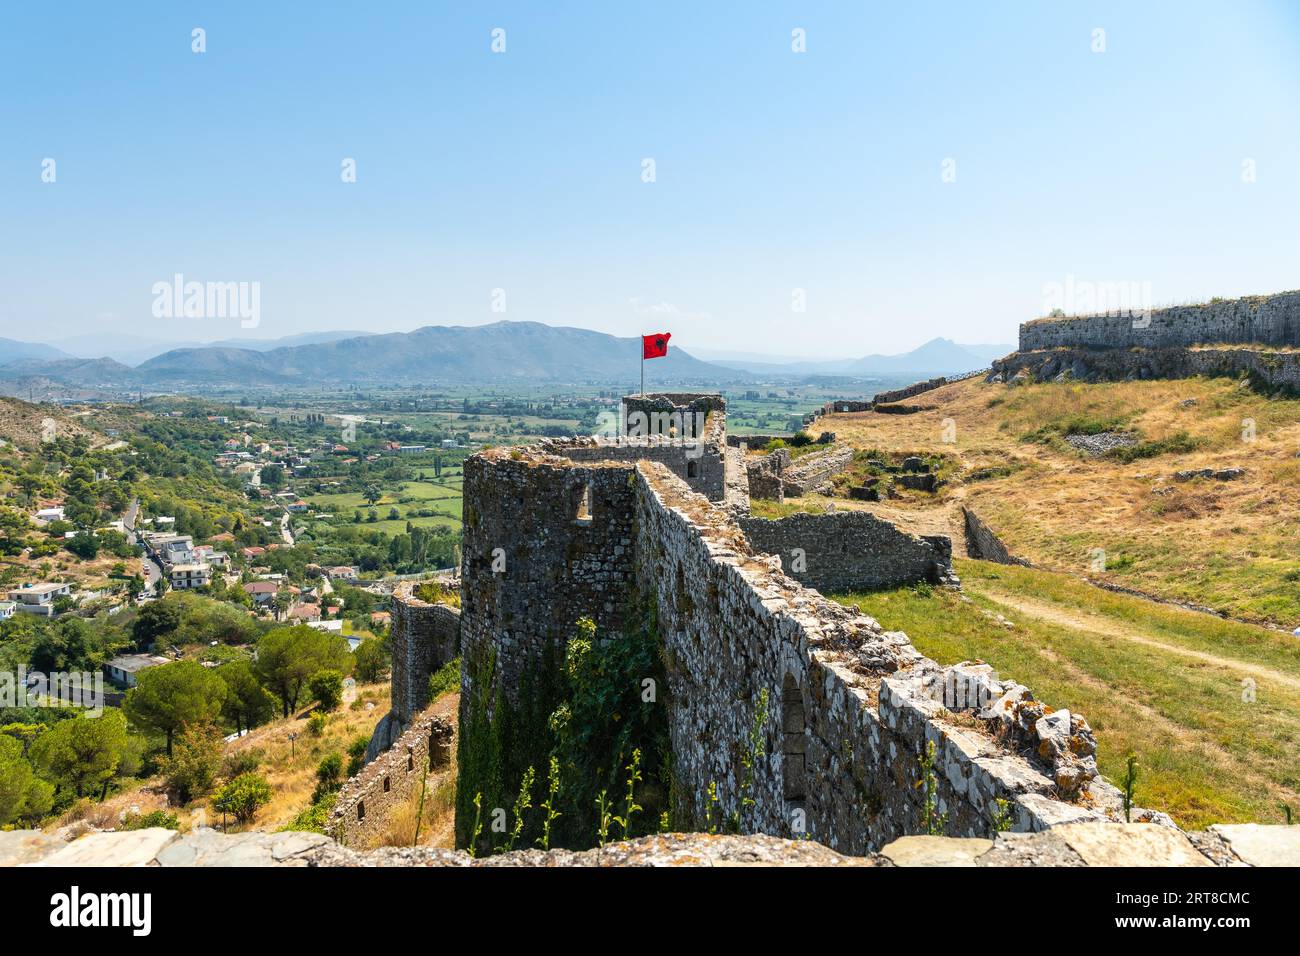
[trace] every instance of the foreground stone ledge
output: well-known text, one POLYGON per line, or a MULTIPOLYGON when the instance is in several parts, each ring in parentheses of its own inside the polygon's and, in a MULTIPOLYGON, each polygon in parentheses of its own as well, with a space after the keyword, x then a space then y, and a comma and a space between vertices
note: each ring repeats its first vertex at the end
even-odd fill
POLYGON ((209 867, 596 867, 667 866, 694 867, 888 867, 892 866, 1061 867, 1108 866, 1129 867, 1300 866, 1300 827, 1245 825, 1218 826, 1190 836, 1172 828, 1151 824, 1080 823, 1035 833, 1003 833, 992 839, 907 835, 888 844, 879 853, 848 857, 814 841, 786 840, 765 835, 727 836, 698 833, 655 835, 584 851, 528 849, 476 859, 461 851, 421 847, 353 851, 320 834, 290 832, 225 834, 206 828, 182 834, 166 829, 92 833, 68 844, 37 831, 0 832, 0 866, 89 867, 150 866, 209 867))

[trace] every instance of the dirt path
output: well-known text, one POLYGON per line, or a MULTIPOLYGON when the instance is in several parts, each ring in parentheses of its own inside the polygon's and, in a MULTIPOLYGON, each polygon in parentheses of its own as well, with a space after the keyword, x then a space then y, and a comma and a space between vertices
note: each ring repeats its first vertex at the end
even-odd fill
POLYGON ((1300 690, 1300 678, 1272 668, 1156 640, 1146 636, 1137 630, 1102 616, 980 585, 976 591, 1007 607, 1043 621, 1104 636, 1115 638, 1250 675, 1300 690))

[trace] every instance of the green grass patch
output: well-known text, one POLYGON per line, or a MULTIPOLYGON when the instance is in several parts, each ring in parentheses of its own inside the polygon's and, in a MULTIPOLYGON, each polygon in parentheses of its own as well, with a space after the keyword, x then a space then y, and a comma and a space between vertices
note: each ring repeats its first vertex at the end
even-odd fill
POLYGON ((1298 804, 1300 769, 1294 758, 1300 739, 1300 692, 1295 685, 1117 636, 1090 631, 1086 620, 1073 627, 1038 618, 997 600, 996 591, 1095 615, 1112 628, 1130 628, 1149 640, 1271 669, 1288 678, 1300 677, 1300 648, 1286 635, 1106 592, 1060 574, 962 560, 958 565, 970 602, 942 588, 926 594, 911 588, 837 596, 836 600, 858 605, 888 628, 905 630, 921 651, 944 665, 977 658, 991 663, 1003 679, 1014 679, 1030 687, 1044 702, 1084 713, 1098 734, 1100 770, 1113 783, 1123 776, 1126 753, 1136 752, 1142 769, 1137 798, 1140 805, 1167 811, 1184 827, 1199 828, 1215 822, 1280 822, 1280 803, 1298 804), (981 610, 1004 615, 1016 625, 1007 629, 981 610), (1244 693, 1247 677, 1254 681, 1254 701, 1244 693))

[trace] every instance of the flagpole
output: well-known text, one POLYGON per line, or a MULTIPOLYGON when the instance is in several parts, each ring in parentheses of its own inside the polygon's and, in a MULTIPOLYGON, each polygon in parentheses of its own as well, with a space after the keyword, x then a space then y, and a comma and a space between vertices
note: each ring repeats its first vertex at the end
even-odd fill
POLYGON ((645 358, 644 353, 645 349, 644 338, 644 332, 641 336, 642 344, 642 354, 640 368, 640 393, 641 397, 644 397, 644 364, 645 358))

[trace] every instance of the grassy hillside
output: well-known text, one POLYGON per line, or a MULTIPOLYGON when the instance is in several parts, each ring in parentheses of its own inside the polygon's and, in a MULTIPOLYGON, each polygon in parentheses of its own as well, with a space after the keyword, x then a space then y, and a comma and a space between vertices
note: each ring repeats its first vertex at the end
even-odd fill
POLYGON ((1018 680, 1049 704, 1083 712, 1098 735, 1100 771, 1114 783, 1122 774, 1128 752, 1137 754, 1140 765, 1138 803, 1167 811, 1184 827, 1199 828, 1214 822, 1283 822, 1283 803, 1300 810, 1300 764, 1294 759, 1300 745, 1300 641, 1274 631, 1107 592, 1063 574, 959 559, 965 594, 926 588, 837 596, 837 600, 859 605, 888 628, 905 630, 919 649, 943 664, 978 658, 991 663, 1002 678, 1018 680))
MULTIPOLYGON (((920 395, 911 402, 928 408, 910 416, 863 413, 826 416, 818 424, 869 455, 885 453, 944 456, 949 481, 937 494, 907 493, 878 507, 836 499, 836 507, 867 507, 922 530, 946 530, 961 547, 960 504, 974 508, 1014 553, 1044 567, 1081 573, 1170 598, 1206 605, 1241 619, 1270 623, 1290 630, 1300 624, 1300 515, 1294 492, 1300 485, 1300 399, 1268 398, 1225 379, 1086 384, 1059 382, 1010 387, 972 379, 920 395), (1066 442, 1066 436, 1106 431, 1132 432, 1140 444, 1119 453, 1092 459, 1066 442), (1176 470, 1246 468, 1245 477, 1232 481, 1172 479, 1176 470), (1095 572, 1096 548, 1104 552, 1106 571, 1095 572)), ((825 501, 814 498, 799 506, 818 509, 825 501)))

